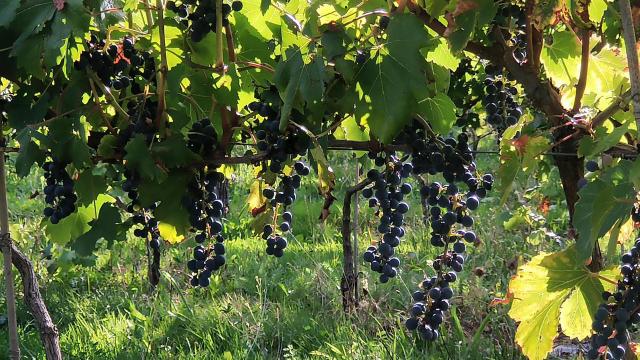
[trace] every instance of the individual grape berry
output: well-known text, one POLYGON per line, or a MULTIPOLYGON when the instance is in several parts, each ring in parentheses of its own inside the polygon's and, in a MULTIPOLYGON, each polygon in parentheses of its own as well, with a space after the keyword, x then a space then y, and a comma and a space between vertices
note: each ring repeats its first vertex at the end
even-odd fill
POLYGON ((591 172, 595 172, 599 170, 599 166, 597 162, 592 160, 590 160, 585 163, 585 167, 587 171, 591 172))

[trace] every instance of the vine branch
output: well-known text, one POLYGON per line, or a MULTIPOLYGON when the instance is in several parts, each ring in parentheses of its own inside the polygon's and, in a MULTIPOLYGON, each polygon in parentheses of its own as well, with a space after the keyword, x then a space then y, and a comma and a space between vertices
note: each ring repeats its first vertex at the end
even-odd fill
POLYGON ((633 106, 633 112, 637 127, 640 132, 640 70, 636 46, 636 40, 631 7, 629 0, 618 0, 626 51, 631 86, 633 106))
MULTIPOLYGON (((589 42, 591 34, 591 30, 587 28, 580 28, 581 52, 581 61, 579 79, 576 88, 576 93, 572 110, 574 114, 580 109, 582 100, 586 87, 587 82, 590 53, 590 44, 589 42)), ((589 22, 588 1, 584 1, 578 14, 581 18, 583 22, 587 23, 589 22)))

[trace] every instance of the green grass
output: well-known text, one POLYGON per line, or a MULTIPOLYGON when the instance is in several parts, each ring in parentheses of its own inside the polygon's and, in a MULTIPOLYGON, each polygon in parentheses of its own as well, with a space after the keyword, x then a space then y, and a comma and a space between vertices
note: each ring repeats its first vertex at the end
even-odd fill
MULTIPOLYGON (((484 201, 476 216, 476 232, 482 240, 481 246, 470 248, 465 270, 456 284, 455 309, 445 323, 441 340, 427 346, 405 330, 402 324, 415 286, 428 270, 435 250, 429 246, 429 229, 422 226, 420 205, 414 194, 405 238, 398 249, 402 262, 400 276, 384 285, 379 284, 375 275, 359 262, 364 292, 358 314, 349 316, 343 313, 340 295, 342 257, 339 228, 342 196, 345 187, 355 182, 353 160, 341 155, 333 159, 337 173, 336 201, 326 225, 317 221, 322 201, 310 178, 304 185, 294 211, 294 235, 283 257, 278 259, 265 255, 263 241, 251 235, 249 229, 250 218, 245 201, 251 176, 247 169, 238 169, 232 182, 231 211, 226 225, 228 265, 213 278, 209 289, 190 289, 185 269, 194 241, 188 240, 177 246, 163 246, 162 280, 155 292, 146 283, 146 256, 143 243, 133 238, 115 243, 113 250, 100 250, 93 266, 81 266, 68 261, 48 260, 42 255, 51 253, 54 259, 69 259, 70 253, 46 239, 40 226, 41 197, 28 198, 42 183, 37 173, 23 180, 10 175, 10 184, 13 230, 21 248, 27 252, 37 268, 42 291, 52 316, 60 331, 62 350, 67 359, 509 359, 522 359, 513 341, 515 326, 506 314, 509 307, 487 305, 495 297, 502 297, 513 271, 507 266, 517 256, 534 253, 541 247, 554 248, 555 244, 529 245, 517 231, 505 232, 499 220, 508 217, 512 210, 499 207, 497 197, 484 201), (476 276, 472 270, 479 267, 484 270, 484 276, 476 276)), ((33 320, 24 305, 21 290, 18 295, 18 314, 21 348, 26 358, 45 359, 33 320)), ((370 243, 374 228, 373 214, 365 207, 361 209, 359 242, 361 251, 370 243)), ((0 328, 0 349, 7 349, 7 326, 0 328)), ((483 166, 495 169, 495 163, 485 162, 483 166)), ((5 308, 4 299, 0 299, 1 310, 5 308)))

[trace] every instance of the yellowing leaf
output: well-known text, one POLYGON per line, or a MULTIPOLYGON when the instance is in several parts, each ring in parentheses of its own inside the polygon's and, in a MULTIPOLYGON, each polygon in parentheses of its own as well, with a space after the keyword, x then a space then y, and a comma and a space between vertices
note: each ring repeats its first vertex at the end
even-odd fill
POLYGON ((263 196, 262 192, 265 186, 263 181, 259 180, 253 180, 255 181, 251 184, 249 198, 248 196, 247 202, 249 207, 248 210, 253 214, 256 209, 263 207, 266 203, 267 199, 263 196))
POLYGON ((185 239, 185 235, 179 235, 177 231, 176 227, 170 224, 160 222, 158 225, 160 235, 163 239, 171 244, 176 244, 181 242, 185 239))
POLYGON ((537 307, 538 311, 533 314, 533 317, 522 323, 518 327, 515 337, 517 343, 521 346, 523 354, 532 360, 540 360, 545 359, 547 354, 552 350, 553 340, 557 336, 558 316, 563 299, 566 295, 567 291, 563 291, 555 296, 547 298, 548 301, 540 301, 537 307))
POLYGON ((516 341, 522 348, 523 353, 531 360, 543 360, 552 349, 553 339, 557 336, 559 324, 563 333, 571 337, 581 340, 589 336, 593 319, 592 315, 601 301, 601 293, 613 287, 611 283, 602 281, 601 278, 609 278, 615 283, 617 268, 607 270, 598 274, 592 273, 578 260, 575 245, 557 253, 537 255, 528 263, 520 267, 517 274, 511 281, 509 287, 514 299, 509 314, 514 320, 520 323, 516 335, 516 341))

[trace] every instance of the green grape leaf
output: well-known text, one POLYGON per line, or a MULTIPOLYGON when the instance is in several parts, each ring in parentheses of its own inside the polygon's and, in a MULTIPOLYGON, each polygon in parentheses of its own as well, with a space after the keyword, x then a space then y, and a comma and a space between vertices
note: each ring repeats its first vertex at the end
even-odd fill
POLYGON ((323 53, 328 60, 343 56, 347 52, 344 43, 345 33, 342 31, 327 31, 322 34, 321 42, 323 47, 323 53))
POLYGON ((17 58, 18 66, 30 74, 39 79, 43 79, 45 76, 45 72, 42 63, 42 57, 41 55, 44 49, 44 36, 41 34, 37 34, 27 38, 19 42, 16 41, 11 54, 17 58))
POLYGON ((44 62, 46 66, 53 67, 60 64, 59 58, 66 50, 66 39, 70 36, 72 28, 71 25, 63 21, 63 16, 61 12, 57 12, 52 22, 50 34, 44 38, 44 62))
POLYGON ((130 140, 125 147, 126 154, 124 157, 128 169, 136 171, 142 178, 152 180, 161 178, 164 174, 156 164, 146 143, 144 136, 139 134, 130 140))
POLYGON ((187 238, 183 235, 186 231, 179 233, 177 227, 173 225, 163 222, 159 222, 158 227, 160 235, 162 239, 171 244, 176 244, 182 242, 187 238))
POLYGON ((6 0, 3 5, 3 9, 0 13, 0 27, 7 27, 14 19, 16 15, 16 12, 20 4, 20 0, 6 0))
POLYGON ((182 202, 187 186, 193 175, 190 171, 177 171, 173 170, 167 177, 160 181, 143 180, 140 185, 139 190, 139 200, 141 205, 148 208, 151 204, 159 202, 158 207, 154 210, 154 214, 158 221, 174 227, 177 235, 185 235, 190 226, 187 213, 183 207, 182 202))
POLYGON ((107 158, 111 158, 115 155, 115 151, 118 143, 118 139, 115 135, 107 134, 101 138, 97 150, 97 154, 102 157, 107 158))
POLYGON ((169 168, 177 168, 190 165, 199 160, 199 156, 188 149, 187 144, 181 135, 174 135, 161 142, 154 145, 151 149, 152 156, 160 163, 169 168))
POLYGON ((78 203, 87 206, 97 199, 100 194, 104 193, 107 189, 107 185, 106 178, 103 176, 94 175, 91 169, 85 169, 79 176, 75 183, 74 188, 78 196, 78 203))
POLYGON ((9 126, 17 130, 21 130, 27 126, 42 121, 49 107, 50 99, 49 95, 45 94, 39 97, 33 105, 32 103, 33 97, 33 93, 38 91, 34 88, 29 88, 19 92, 6 107, 7 117, 9 126))
POLYGON ((629 175, 632 164, 628 161, 622 161, 618 165, 605 170, 599 177, 588 183, 579 191, 579 199, 575 206, 574 225, 578 233, 577 254, 580 261, 586 261, 591 255, 595 242, 609 231, 616 222, 629 216, 635 199, 635 192, 629 175))
MULTIPOLYGON (((56 10, 52 1, 34 0, 28 0, 23 2, 18 13, 19 14, 11 24, 19 31, 20 35, 14 44, 14 48, 11 53, 14 57, 16 48, 20 47, 24 41, 32 35, 37 33, 44 29, 44 24, 50 20, 53 17, 56 10)), ((28 59, 20 59, 24 61, 28 59)))
POLYGON ((91 229, 90 221, 97 218, 99 209, 106 203, 115 201, 115 199, 107 195, 101 194, 95 201, 87 206, 79 206, 76 211, 65 218, 60 220, 58 224, 53 224, 48 221, 45 224, 45 232, 50 240, 55 243, 61 245, 67 244, 71 241, 75 241, 79 237, 91 229))
POLYGON ((434 43, 433 48, 428 51, 423 51, 423 53, 426 53, 426 59, 430 62, 437 64, 450 70, 455 71, 460 63, 460 59, 453 54, 446 41, 441 37, 434 37, 430 42, 434 43))
POLYGON ((32 130, 27 128, 16 137, 20 145, 20 150, 16 158, 15 167, 17 175, 21 177, 25 177, 29 174, 34 163, 38 163, 40 164, 44 163, 46 156, 45 152, 32 140, 31 135, 32 130))
POLYGON ((552 40, 551 44, 545 43, 541 53, 541 61, 544 66, 547 73, 556 86, 567 85, 574 84, 577 80, 578 72, 575 70, 580 68, 580 57, 581 51, 579 42, 574 33, 570 31, 555 31, 552 36, 552 40))
POLYGON ((578 153, 581 157, 590 157, 601 153, 619 143, 620 140, 629 129, 630 122, 628 122, 619 127, 614 128, 611 132, 607 132, 607 128, 603 126, 598 127, 595 131, 595 139, 591 137, 584 137, 580 142, 578 153))
POLYGON ((515 337, 524 354, 531 360, 544 360, 552 348, 554 339, 558 334, 558 325, 567 336, 581 340, 589 336, 594 313, 601 301, 602 292, 613 288, 617 278, 617 267, 598 273, 591 273, 577 257, 575 244, 564 250, 556 253, 538 255, 529 262, 521 266, 510 282, 509 287, 513 300, 509 314, 519 324, 515 337), (600 280, 608 278, 611 282, 600 280))
POLYGON ((289 117, 294 105, 305 66, 302 56, 301 51, 298 47, 291 47, 286 50, 287 60, 279 63, 274 77, 275 83, 280 93, 283 102, 280 113, 280 131, 283 132, 288 124, 289 117))
POLYGON ((419 103, 419 111, 437 133, 442 134, 446 134, 451 130, 457 119, 455 104, 453 102, 445 93, 439 92, 432 98, 426 98, 419 103))
POLYGON ((77 238, 71 245, 71 249, 81 256, 87 256, 92 254, 96 247, 97 242, 102 239, 108 242, 107 247, 111 248, 113 242, 119 239, 122 240, 125 238, 124 231, 125 230, 121 223, 122 219, 119 210, 113 205, 109 203, 105 203, 100 208, 98 217, 90 222, 91 229, 77 238))
POLYGON ((372 133, 383 142, 390 142, 402 128, 411 120, 411 116, 418 108, 418 101, 424 99, 428 93, 429 89, 426 82, 416 80, 425 78, 424 74, 426 62, 420 50, 429 45, 429 36, 422 23, 415 16, 408 14, 403 14, 392 17, 387 32, 388 36, 385 48, 379 51, 377 55, 365 62, 356 77, 362 90, 357 103, 356 113, 359 118, 366 118, 372 133))

